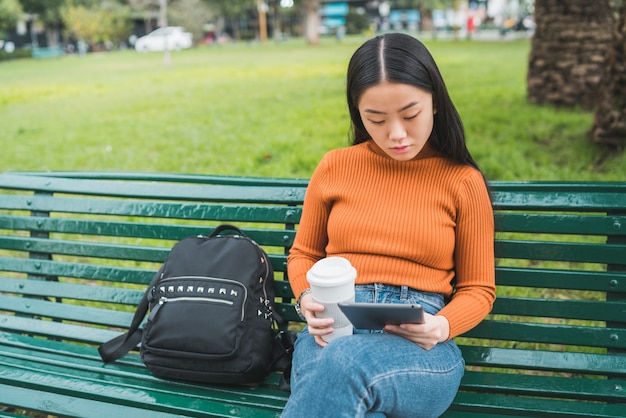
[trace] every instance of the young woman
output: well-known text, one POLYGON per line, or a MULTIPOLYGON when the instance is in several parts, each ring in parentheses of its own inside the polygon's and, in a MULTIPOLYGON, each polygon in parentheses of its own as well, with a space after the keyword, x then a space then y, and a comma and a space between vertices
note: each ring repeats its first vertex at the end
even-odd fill
POLYGON ((288 261, 290 283, 307 324, 297 341, 293 360, 292 392, 283 417, 437 417, 447 409, 457 392, 464 368, 463 357, 452 339, 477 325, 490 312, 495 296, 492 208, 484 178, 466 147, 462 122, 449 96, 436 63, 424 45, 413 37, 403 34, 386 34, 367 41, 352 56, 347 73, 347 100, 352 123, 353 146, 327 152, 313 174, 306 194, 301 221, 288 261), (425 323, 386 326, 382 333, 356 330, 354 335, 325 342, 321 337, 333 332, 333 319, 315 317, 325 307, 313 301, 305 275, 316 261, 329 256, 342 256, 357 269, 356 302, 421 303, 426 313, 425 323))

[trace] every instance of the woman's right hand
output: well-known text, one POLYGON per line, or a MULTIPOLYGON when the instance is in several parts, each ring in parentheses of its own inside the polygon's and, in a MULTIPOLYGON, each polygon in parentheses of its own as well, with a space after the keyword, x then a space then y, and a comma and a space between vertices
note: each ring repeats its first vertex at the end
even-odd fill
POLYGON ((327 345, 328 343, 322 339, 322 336, 330 334, 335 330, 331 327, 335 324, 333 318, 318 318, 316 315, 317 312, 323 312, 325 308, 323 305, 314 301, 310 293, 303 296, 300 302, 300 308, 303 316, 306 318, 309 334, 313 336, 317 344, 323 347, 327 345))

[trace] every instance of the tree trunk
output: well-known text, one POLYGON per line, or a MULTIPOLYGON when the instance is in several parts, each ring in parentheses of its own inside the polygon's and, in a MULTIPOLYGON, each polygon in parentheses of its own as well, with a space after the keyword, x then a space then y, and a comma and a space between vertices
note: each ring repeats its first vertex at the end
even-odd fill
POLYGON ((592 140, 597 143, 606 144, 622 150, 626 147, 626 5, 622 5, 620 9, 619 18, 614 30, 612 42, 606 57, 604 74, 600 88, 600 99, 591 134, 592 140))
POLYGON ((614 20, 611 0, 535 0, 536 29, 532 42, 527 80, 528 99, 532 102, 542 104, 547 103, 566 106, 580 106, 590 109, 596 107, 598 100, 597 91, 604 69, 604 59, 611 39, 614 20))
POLYGON ((320 23, 319 10, 319 0, 304 0, 305 21, 305 25, 304 29, 305 33, 305 37, 308 44, 313 45, 317 45, 319 42, 319 27, 320 23))

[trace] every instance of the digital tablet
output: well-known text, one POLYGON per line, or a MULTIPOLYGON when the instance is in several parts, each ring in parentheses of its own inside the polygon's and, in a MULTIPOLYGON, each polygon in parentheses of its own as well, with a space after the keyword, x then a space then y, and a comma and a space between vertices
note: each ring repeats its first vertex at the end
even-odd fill
POLYGON ((383 329, 385 325, 396 325, 406 323, 424 323, 423 307, 419 304, 399 304, 377 303, 339 303, 338 306, 356 329, 367 329, 374 330, 383 329))

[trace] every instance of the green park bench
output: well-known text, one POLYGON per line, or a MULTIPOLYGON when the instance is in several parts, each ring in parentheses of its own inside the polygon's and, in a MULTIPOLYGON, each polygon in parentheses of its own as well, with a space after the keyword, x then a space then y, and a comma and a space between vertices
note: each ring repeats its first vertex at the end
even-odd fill
POLYGON ((34 47, 32 50, 32 57, 38 59, 42 58, 46 58, 59 57, 64 55, 64 51, 62 47, 58 46, 52 46, 48 47, 34 47))
MULTIPOLYGON (((0 173, 0 416, 156 417, 165 416, 278 418, 289 394, 278 389, 280 370, 256 386, 214 386, 162 380, 151 375, 134 351, 112 364, 102 364, 96 346, 125 331, 149 281, 175 241, 186 236, 209 233, 219 223, 235 224, 267 250, 276 271, 276 310, 287 320, 292 331, 301 326, 285 274, 287 252, 294 239, 307 180, 188 175, 62 172, 58 173, 0 173)), ((492 182, 495 213, 498 297, 492 312, 478 327, 457 339, 467 363, 461 389, 445 417, 626 417, 626 183, 492 182)))

